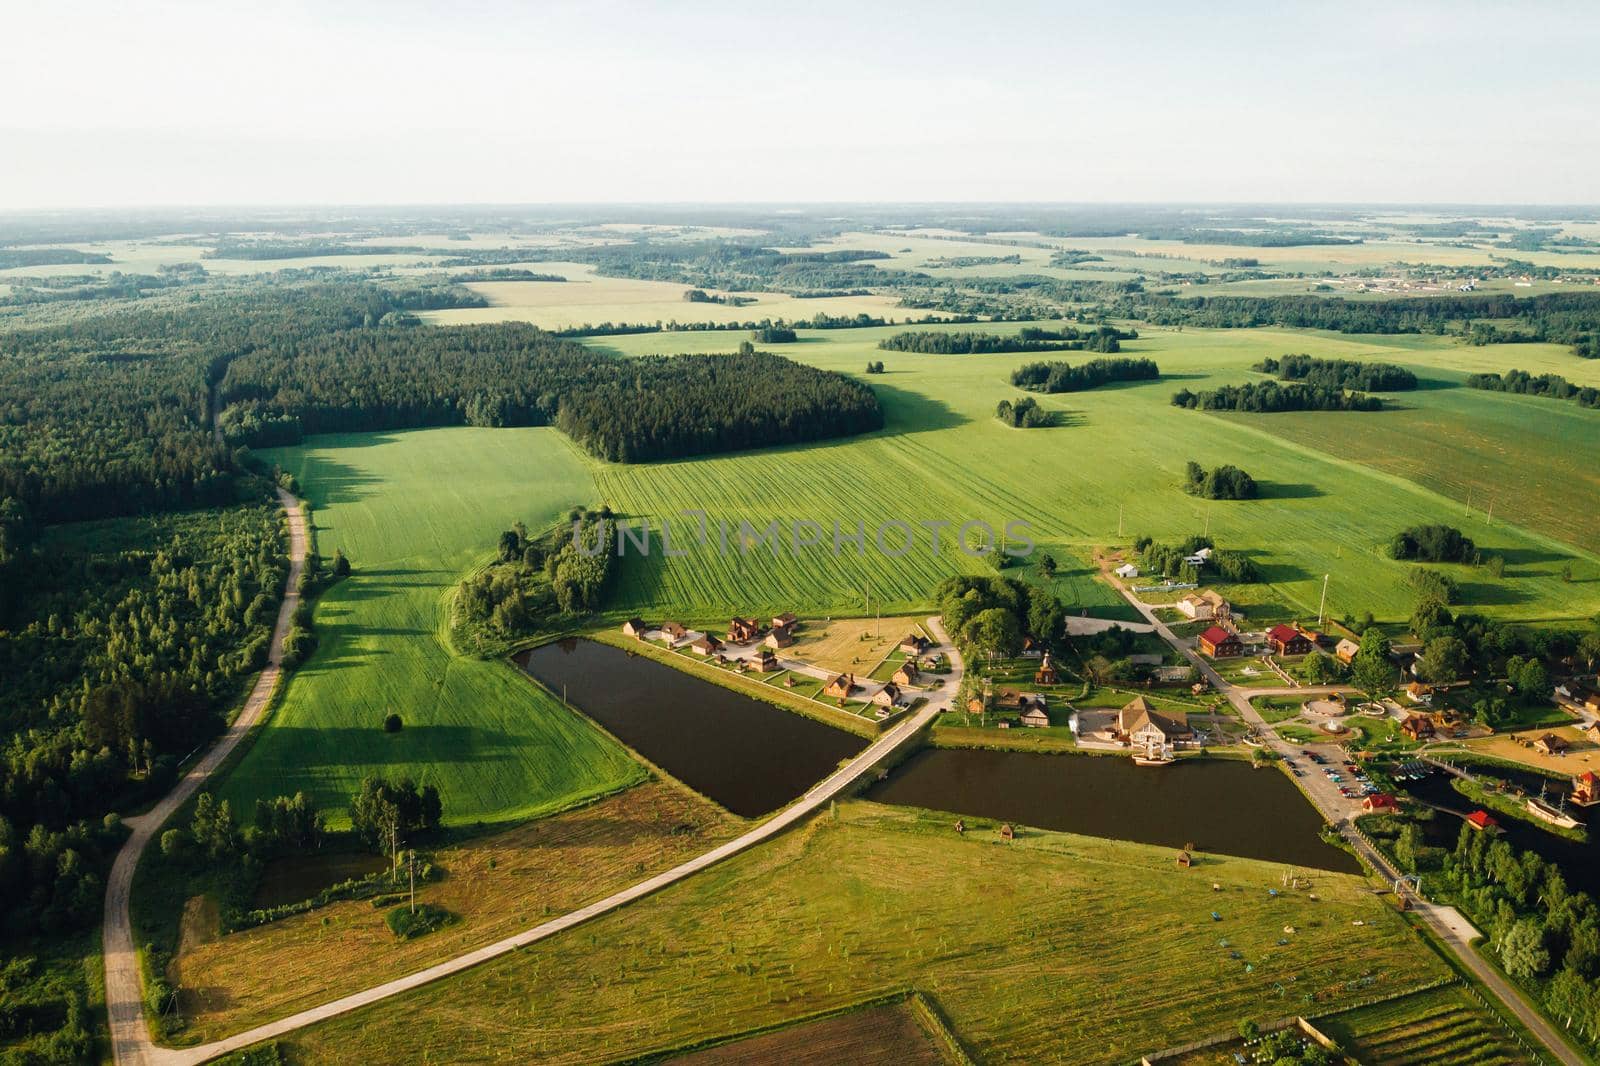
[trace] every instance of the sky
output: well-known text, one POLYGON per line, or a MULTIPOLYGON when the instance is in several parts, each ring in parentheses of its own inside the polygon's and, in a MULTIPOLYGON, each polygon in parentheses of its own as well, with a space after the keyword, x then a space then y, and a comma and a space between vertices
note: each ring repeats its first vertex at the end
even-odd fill
POLYGON ((165 2, 0 0, 0 210, 140 205, 875 201, 1595 203, 1600 200, 1600 5, 1573 3, 1050 3, 622 2, 165 2))

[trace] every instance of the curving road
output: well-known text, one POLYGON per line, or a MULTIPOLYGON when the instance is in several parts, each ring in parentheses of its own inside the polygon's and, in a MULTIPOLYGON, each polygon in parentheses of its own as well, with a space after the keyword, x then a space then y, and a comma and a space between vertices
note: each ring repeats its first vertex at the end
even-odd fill
MULTIPOLYGON (((1587 1061, 1565 1039, 1560 1031, 1527 1002, 1520 993, 1471 946, 1480 935, 1454 907, 1440 906, 1412 894, 1412 908, 1455 956, 1559 1061, 1570 1066, 1583 1066, 1587 1061)), ((1156 612, 1114 578, 1108 577, 1126 599, 1152 623, 1157 633, 1198 668, 1210 684, 1229 701, 1282 758, 1294 759, 1302 748, 1283 740, 1254 708, 1252 697, 1285 694, 1305 695, 1352 690, 1341 686, 1247 690, 1226 681, 1205 658, 1174 634, 1158 617, 1156 612)), ((1398 884, 1399 874, 1354 826, 1353 817, 1361 811, 1359 801, 1344 797, 1327 778, 1314 772, 1296 780, 1306 796, 1349 845, 1383 880, 1398 884)))
POLYGON ((279 681, 284 644, 300 599, 298 588, 307 552, 307 540, 304 516, 297 498, 280 488, 277 493, 288 518, 290 538, 290 565, 286 589, 273 632, 267 665, 257 679, 238 715, 221 738, 150 811, 124 820, 132 831, 114 860, 107 886, 102 934, 107 1007, 113 1052, 117 1063, 140 1064, 157 1062, 167 1053, 153 1046, 144 1022, 140 968, 133 941, 129 904, 131 886, 140 855, 165 822, 215 772, 260 719, 279 681))
MULTIPOLYGON (((113 1042, 117 1063, 141 1066, 192 1066, 417 988, 557 934, 654 893, 771 838, 810 816, 884 761, 950 705, 962 680, 965 665, 938 618, 929 618, 929 630, 950 655, 952 669, 945 682, 916 713, 892 727, 864 751, 769 820, 746 833, 680 865, 588 905, 497 942, 408 975, 209 1044, 183 1049, 158 1048, 150 1040, 142 1022, 139 978, 127 924, 127 887, 141 842, 122 877, 119 905, 126 975, 132 982, 120 981, 112 996, 112 897, 119 883, 114 869, 112 890, 108 892, 106 925, 107 999, 113 1006, 113 1042)), ((156 819, 143 836, 145 841, 182 800, 169 798, 146 818, 156 819)), ((226 753, 213 751, 203 763, 208 774, 226 753)), ((138 838, 138 829, 117 859, 118 869, 138 838)), ((185 799, 204 778, 203 772, 183 794, 185 799)), ((236 745, 232 730, 219 749, 236 745)))

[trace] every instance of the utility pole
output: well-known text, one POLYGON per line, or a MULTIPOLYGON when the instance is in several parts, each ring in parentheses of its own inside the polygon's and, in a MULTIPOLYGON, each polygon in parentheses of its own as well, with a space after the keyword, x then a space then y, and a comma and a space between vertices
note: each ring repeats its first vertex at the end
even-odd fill
POLYGON ((1325 574, 1321 597, 1319 603, 1318 626, 1324 625, 1326 595, 1330 574, 1325 574))
POLYGON ((1487 509, 1485 523, 1492 523, 1492 514, 1494 501, 1492 496, 1487 509))

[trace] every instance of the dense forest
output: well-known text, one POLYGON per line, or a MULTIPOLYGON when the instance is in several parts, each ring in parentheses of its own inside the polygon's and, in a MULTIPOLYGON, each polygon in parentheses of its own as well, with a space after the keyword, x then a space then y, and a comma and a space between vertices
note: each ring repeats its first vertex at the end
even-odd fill
POLYGON ((1159 368, 1154 361, 1147 359, 1117 358, 1100 358, 1076 366, 1063 362, 1039 362, 1027 364, 1013 371, 1010 379, 1012 384, 1029 390, 1050 393, 1080 391, 1117 381, 1156 380, 1159 376, 1159 368))
POLYGON ((1301 384, 1280 385, 1275 382, 1259 382, 1194 392, 1182 388, 1172 398, 1172 405, 1194 409, 1266 413, 1289 411, 1376 411, 1382 409, 1384 403, 1377 397, 1341 389, 1301 384))
POLYGON ((409 311, 448 299, 452 289, 388 290, 365 284, 254 282, 178 292, 159 306, 80 317, 63 324, 0 334, 0 499, 14 497, 42 524, 234 503, 234 461, 209 428, 210 388, 222 379, 230 361, 246 353, 289 350, 329 331, 379 329, 410 319, 409 311))
POLYGON ((1467 386, 1477 389, 1572 400, 1582 407, 1591 408, 1600 407, 1600 389, 1575 385, 1562 376, 1554 374, 1532 375, 1525 371, 1514 369, 1501 374, 1479 373, 1467 377, 1467 386))
POLYGON ((220 423, 230 442, 254 446, 292 442, 307 434, 452 425, 506 426, 554 424, 595 455, 612 461, 635 462, 829 438, 881 428, 884 418, 873 391, 850 378, 751 350, 737 354, 616 359, 520 323, 443 329, 400 327, 341 331, 307 339, 292 351, 258 350, 231 361, 219 389, 226 408, 220 423))
POLYGON ((1417 388, 1417 379, 1411 371, 1390 363, 1371 363, 1342 359, 1322 359, 1303 354, 1290 354, 1282 357, 1264 359, 1253 367, 1255 371, 1276 375, 1282 380, 1299 382, 1329 389, 1376 391, 1407 391, 1417 388))
POLYGON ((642 240, 626 245, 601 245, 562 253, 576 261, 593 263, 598 275, 675 282, 708 289, 713 288, 729 292, 752 291, 803 292, 821 290, 831 292, 859 290, 885 285, 932 284, 937 280, 923 274, 878 268, 870 263, 891 258, 886 252, 848 249, 825 251, 783 252, 756 242, 728 240, 655 242, 642 240))
POLYGON ((1099 352, 1116 352, 1120 350, 1120 341, 1137 338, 1137 333, 1104 326, 1089 332, 1081 332, 1070 326, 1058 329, 1024 328, 1014 336, 971 331, 944 332, 928 331, 900 333, 880 341, 878 347, 882 349, 927 354, 966 354, 1017 353, 1080 350, 1099 352))
POLYGON ((1258 490, 1257 484, 1251 476, 1238 467, 1226 464, 1207 471, 1197 462, 1191 460, 1186 464, 1185 489, 1189 494, 1215 500, 1242 500, 1255 498, 1258 490))

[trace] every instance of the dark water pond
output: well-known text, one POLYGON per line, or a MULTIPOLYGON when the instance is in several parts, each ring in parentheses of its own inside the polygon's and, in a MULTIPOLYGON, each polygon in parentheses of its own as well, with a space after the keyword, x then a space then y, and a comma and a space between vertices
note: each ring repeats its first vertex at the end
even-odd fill
POLYGON ((389 867, 389 861, 384 857, 370 853, 341 852, 291 855, 270 860, 265 866, 253 896, 253 906, 257 908, 271 908, 310 899, 326 888, 353 878, 359 878, 389 867))
MULTIPOLYGON (((1491 811, 1509 843, 1520 850, 1530 850, 1560 868, 1569 886, 1600 898, 1600 848, 1593 827, 1588 842, 1572 841, 1541 829, 1530 819, 1524 820, 1491 811)), ((1405 791, 1421 799, 1464 817, 1479 807, 1452 788, 1449 775, 1442 771, 1435 771, 1418 780, 1401 783, 1405 791)), ((1542 784, 1548 785, 1547 798, 1554 804, 1568 786, 1536 774, 1497 769, 1493 775, 1522 786, 1529 794, 1537 795, 1542 784)), ((1425 830, 1424 837, 1429 844, 1447 848, 1455 846, 1463 822, 1449 814, 1439 813, 1425 830)), ((1571 808, 1577 818, 1588 823, 1600 815, 1600 807, 1571 808)), ((1476 775, 1489 776, 1482 768, 1474 767, 1470 771, 1476 775)))
POLYGON ((1321 816, 1276 768, 1252 769, 1246 762, 1189 758, 1164 767, 1138 767, 1125 758, 953 749, 928 749, 917 754, 868 792, 868 799, 1013 821, 1029 826, 1180 848, 1191 841, 1199 850, 1350 873, 1360 872, 1355 857, 1320 840, 1321 816))
POLYGON ((867 746, 865 739, 695 677, 642 656, 592 641, 573 639, 540 646, 517 657, 520 667, 655 764, 738 816, 753 817, 769 813, 796 798, 867 746))

